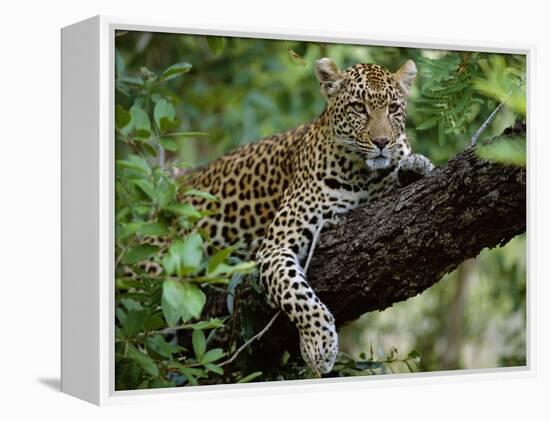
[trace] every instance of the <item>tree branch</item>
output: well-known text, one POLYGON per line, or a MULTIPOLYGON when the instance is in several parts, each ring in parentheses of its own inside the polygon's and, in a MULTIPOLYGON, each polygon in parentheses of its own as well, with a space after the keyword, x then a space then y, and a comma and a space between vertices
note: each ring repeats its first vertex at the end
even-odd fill
POLYGON ((470 141, 470 146, 475 146, 480 136, 483 132, 489 125, 492 121, 496 115, 509 99, 513 93, 511 90, 507 95, 502 101, 491 113, 475 133, 472 137, 470 141))
POLYGON ((427 177, 368 206, 351 211, 333 228, 322 234, 309 268, 308 277, 313 288, 334 314, 338 325, 354 320, 366 312, 385 309, 395 303, 417 295, 440 280, 443 275, 453 270, 463 261, 480 253, 482 249, 503 245, 526 229, 526 176, 525 169, 483 161, 476 156, 475 149, 469 149, 435 170, 427 177))

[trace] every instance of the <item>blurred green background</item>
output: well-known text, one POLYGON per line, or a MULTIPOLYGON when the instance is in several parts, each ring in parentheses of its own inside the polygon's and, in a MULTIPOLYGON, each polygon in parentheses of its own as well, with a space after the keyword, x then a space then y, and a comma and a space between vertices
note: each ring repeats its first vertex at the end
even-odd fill
MULTIPOLYGON (((117 105, 128 111, 136 103, 150 115, 160 98, 168 98, 179 118, 172 134, 158 139, 158 150, 151 159, 199 166, 241 145, 271 134, 298 126, 314 118, 323 110, 324 104, 313 69, 315 60, 324 56, 329 57, 343 69, 358 62, 377 63, 395 72, 408 58, 416 61, 419 76, 409 98, 407 131, 414 150, 431 158, 436 165, 444 163, 467 146, 470 138, 500 102, 506 100, 506 104, 483 134, 482 139, 496 136, 516 121, 525 119, 525 56, 481 53, 254 39, 131 32, 118 32, 116 38, 117 105)), ((526 240, 523 234, 502 248, 484 251, 476 259, 465 262, 455 271, 421 295, 383 311, 369 314, 341 329, 341 350, 355 358, 369 357, 383 359, 388 355, 405 357, 415 350, 420 356, 420 370, 436 370, 524 365, 526 361, 526 240)), ((127 142, 117 142, 117 159, 126 157, 133 152, 127 142)), ((523 158, 518 161, 525 164, 525 141, 518 140, 523 158)))

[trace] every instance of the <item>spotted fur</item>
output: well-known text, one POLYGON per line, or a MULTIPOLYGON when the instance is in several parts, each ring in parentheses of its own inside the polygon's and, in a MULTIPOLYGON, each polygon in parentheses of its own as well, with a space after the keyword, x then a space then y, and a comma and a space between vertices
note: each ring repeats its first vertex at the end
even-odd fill
POLYGON ((215 195, 220 199, 219 204, 196 198, 181 197, 199 207, 217 211, 199 221, 199 226, 209 232, 214 247, 222 247, 239 242, 254 252, 260 268, 260 278, 268 303, 274 308, 282 310, 299 330, 301 355, 315 372, 329 372, 333 366, 338 350, 338 340, 334 317, 308 284, 303 266, 317 228, 359 205, 374 200, 430 171, 433 167, 428 159, 420 155, 413 155, 405 134, 406 105, 408 93, 416 74, 416 66, 409 60, 394 74, 375 64, 357 64, 342 72, 328 57, 316 62, 316 74, 327 105, 321 115, 309 123, 294 129, 245 146, 182 178, 182 182, 215 195))

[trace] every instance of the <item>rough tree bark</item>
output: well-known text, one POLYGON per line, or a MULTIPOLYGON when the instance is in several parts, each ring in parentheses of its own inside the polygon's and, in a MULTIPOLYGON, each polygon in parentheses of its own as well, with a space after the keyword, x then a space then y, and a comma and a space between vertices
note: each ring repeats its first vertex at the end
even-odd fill
POLYGON ((465 260, 476 256, 482 249, 503 245, 526 229, 526 169, 484 161, 478 158, 473 149, 469 149, 435 170, 427 177, 376 202, 348 213, 336 226, 322 234, 308 272, 308 280, 333 313, 339 325, 354 320, 366 312, 385 309, 395 303, 417 295, 435 283, 465 260))

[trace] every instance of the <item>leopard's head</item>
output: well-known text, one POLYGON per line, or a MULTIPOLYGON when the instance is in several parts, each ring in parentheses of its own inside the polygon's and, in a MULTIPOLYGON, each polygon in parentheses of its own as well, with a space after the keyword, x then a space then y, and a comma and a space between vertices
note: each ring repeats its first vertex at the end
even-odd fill
POLYGON ((321 91, 327 101, 326 113, 335 141, 344 145, 362 156, 369 167, 373 169, 381 169, 394 165, 410 153, 410 149, 405 134, 406 106, 408 94, 416 76, 416 65, 409 59, 395 74, 376 64, 357 64, 341 72, 334 62, 328 58, 322 58, 316 62, 316 74, 321 86, 321 91))

